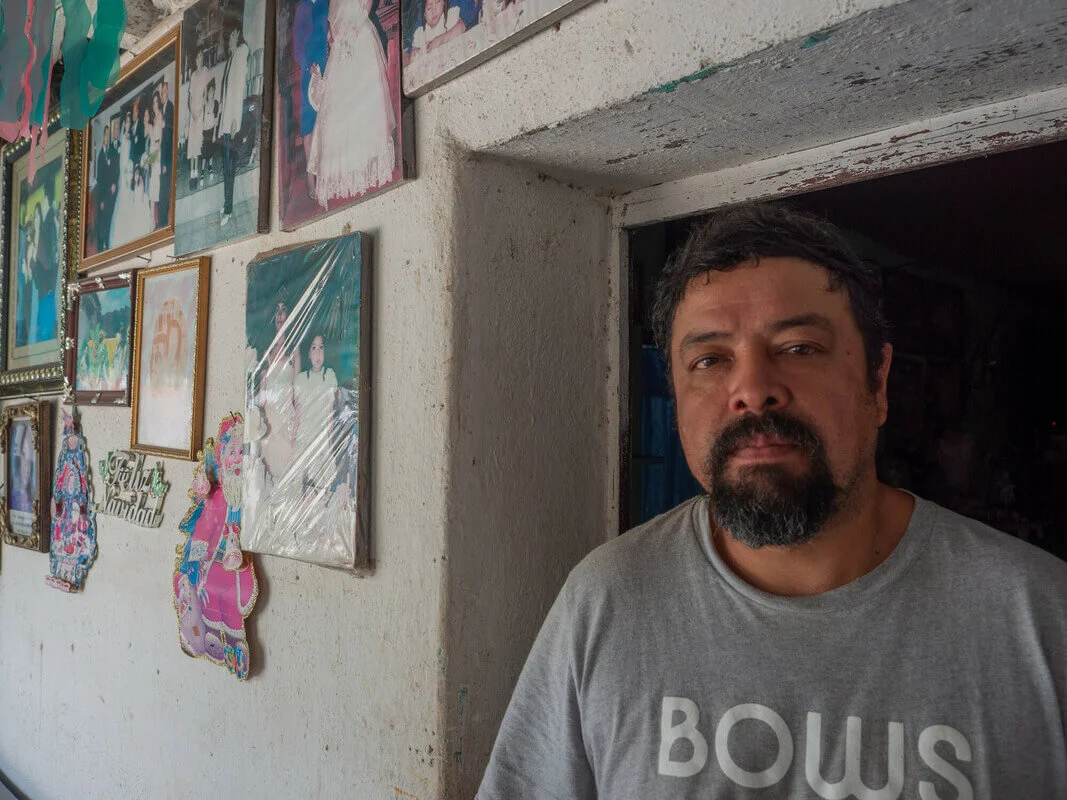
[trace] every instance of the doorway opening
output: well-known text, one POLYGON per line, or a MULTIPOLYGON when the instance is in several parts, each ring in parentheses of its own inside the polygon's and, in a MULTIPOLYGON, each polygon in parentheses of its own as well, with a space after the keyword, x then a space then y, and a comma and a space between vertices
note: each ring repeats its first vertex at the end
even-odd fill
MULTIPOLYGON (((880 268, 895 353, 889 380, 889 419, 880 432, 877 458, 879 478, 1067 558, 1067 511, 1057 494, 1067 480, 1067 264, 1067 142, 1062 141, 892 175, 776 200, 824 217, 844 231, 860 257, 880 268)), ((679 442, 661 354, 655 348, 648 320, 655 284, 668 258, 705 215, 635 227, 628 231, 630 263, 628 434, 623 460, 623 528, 635 526, 703 491, 689 473, 679 442)))

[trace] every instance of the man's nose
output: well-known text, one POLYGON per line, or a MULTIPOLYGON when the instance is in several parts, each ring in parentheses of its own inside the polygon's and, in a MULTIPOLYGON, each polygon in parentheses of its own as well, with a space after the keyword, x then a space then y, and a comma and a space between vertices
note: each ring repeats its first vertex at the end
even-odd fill
POLYGON ((734 366, 731 377, 730 410, 737 414, 760 412, 770 409, 780 409, 790 403, 791 395, 771 355, 764 352, 746 352, 735 357, 734 366))

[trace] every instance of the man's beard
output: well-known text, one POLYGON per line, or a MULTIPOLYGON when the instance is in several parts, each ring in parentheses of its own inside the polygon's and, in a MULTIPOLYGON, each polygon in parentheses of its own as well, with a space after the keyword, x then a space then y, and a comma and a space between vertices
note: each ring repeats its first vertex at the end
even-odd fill
POLYGON ((759 415, 747 415, 726 427, 713 444, 704 462, 705 475, 710 477, 710 508, 714 522, 731 534, 734 539, 752 548, 798 545, 812 540, 838 508, 843 490, 835 484, 821 439, 811 427, 797 419, 779 412, 769 411, 759 415), (781 464, 759 463, 739 467, 732 479, 726 474, 729 457, 758 435, 782 439, 807 453, 809 463, 806 471, 796 475, 781 464))

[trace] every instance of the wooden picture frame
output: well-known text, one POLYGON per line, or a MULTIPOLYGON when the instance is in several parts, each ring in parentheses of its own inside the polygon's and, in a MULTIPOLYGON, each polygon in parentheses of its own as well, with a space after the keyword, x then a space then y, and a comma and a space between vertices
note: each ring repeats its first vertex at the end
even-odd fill
POLYGON ((102 105, 85 130, 80 169, 82 190, 77 241, 78 271, 86 272, 167 243, 174 239, 175 186, 174 167, 177 160, 178 67, 180 62, 181 24, 123 68, 116 84, 106 92, 102 105), (156 95, 161 97, 166 93, 158 132, 152 122, 156 95), (120 141, 117 146, 112 143, 112 136, 120 141), (117 222, 127 228, 114 228, 117 222), (151 123, 145 127, 146 115, 151 123))
POLYGON ((67 337, 64 344, 64 403, 75 404, 130 406, 133 342, 133 315, 136 294, 134 272, 128 272, 87 278, 68 285, 67 310, 67 337))
POLYGON ((5 407, 0 414, 0 447, 4 460, 4 489, 0 502, 0 536, 6 544, 43 552, 48 552, 50 540, 50 506, 52 477, 51 402, 44 400, 5 407))
POLYGON ((142 269, 136 272, 133 370, 132 379, 131 450, 147 454, 195 461, 203 440, 203 416, 210 258, 202 256, 159 267, 142 269))
POLYGON ((49 116, 44 154, 38 157, 37 172, 31 185, 28 178, 31 142, 25 137, 0 148, 0 348, 0 397, 62 392, 63 385, 63 345, 66 335, 65 302, 67 281, 76 276, 76 248, 73 242, 80 205, 80 172, 82 133, 61 128, 58 109, 49 116), (41 317, 42 299, 50 296, 48 320, 41 317), (41 247, 49 251, 46 257, 37 257, 41 247), (31 301, 36 292, 38 301, 31 301))

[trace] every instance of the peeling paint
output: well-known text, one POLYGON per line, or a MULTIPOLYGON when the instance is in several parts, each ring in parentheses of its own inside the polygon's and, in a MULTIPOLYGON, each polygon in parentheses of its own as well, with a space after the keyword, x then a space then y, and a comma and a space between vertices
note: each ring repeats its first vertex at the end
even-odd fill
POLYGON ((800 49, 808 49, 828 40, 832 35, 830 30, 813 32, 800 46, 800 49))
POLYGON ((730 64, 712 64, 698 71, 669 82, 659 85, 648 90, 648 94, 669 93, 674 92, 679 86, 688 83, 705 79, 727 67, 730 64))

